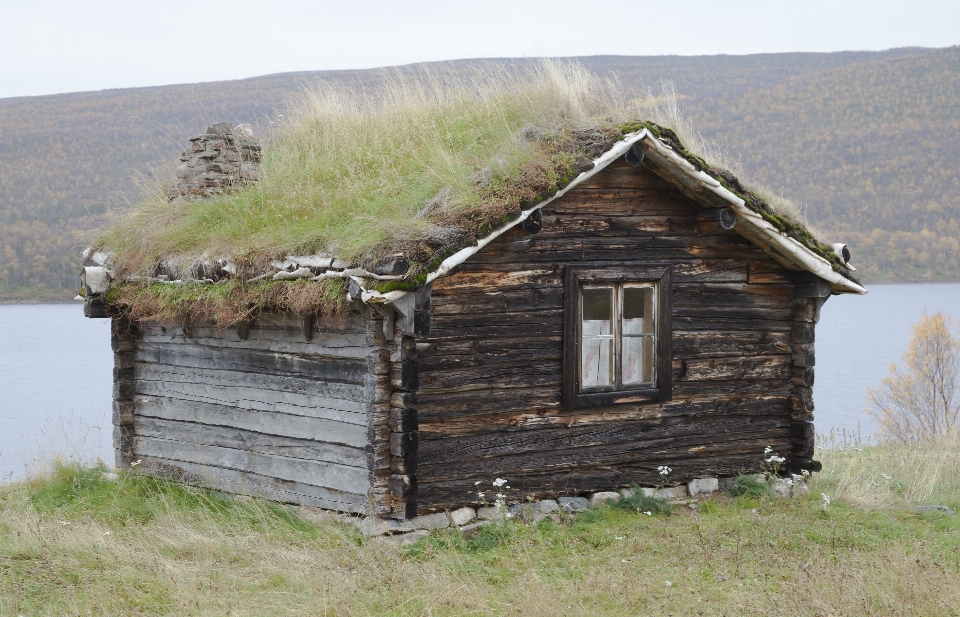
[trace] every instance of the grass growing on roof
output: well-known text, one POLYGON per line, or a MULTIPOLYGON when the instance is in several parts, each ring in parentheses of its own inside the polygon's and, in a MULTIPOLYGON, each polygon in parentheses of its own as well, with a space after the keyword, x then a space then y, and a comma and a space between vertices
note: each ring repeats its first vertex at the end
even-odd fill
POLYGON ((389 253, 402 252, 412 264, 403 281, 379 282, 378 291, 416 288, 441 261, 565 186, 625 134, 646 127, 741 198, 763 218, 839 268, 835 255, 802 221, 802 212, 788 201, 762 188, 746 187, 726 169, 739 170, 739 160, 730 159, 698 133, 684 117, 671 86, 627 102, 617 81, 597 77, 578 64, 544 61, 529 72, 504 67, 466 75, 438 72, 418 77, 391 73, 369 91, 324 82, 304 94, 289 119, 263 151, 264 179, 231 194, 197 200, 168 201, 160 186, 124 219, 102 232, 94 244, 115 254, 114 270, 121 281, 131 274, 152 276, 161 262, 191 280, 196 266, 205 260, 229 257, 239 269, 234 281, 219 289, 193 289, 191 284, 172 288, 128 282, 115 286, 109 301, 133 319, 207 319, 227 326, 264 310, 296 310, 300 313, 331 314, 345 308, 332 300, 330 284, 318 291, 297 287, 293 294, 268 286, 247 287, 242 281, 266 271, 269 261, 291 254, 332 254, 353 265, 368 266, 389 253))
POLYGON ((423 77, 392 75, 371 92, 359 92, 325 82, 304 94, 287 124, 264 149, 263 180, 233 194, 201 200, 168 202, 158 190, 127 218, 101 233, 96 243, 115 251, 120 271, 146 273, 161 257, 176 255, 191 258, 226 255, 255 260, 293 254, 333 253, 348 261, 368 261, 380 253, 420 241, 434 250, 515 210, 524 198, 535 199, 539 195, 523 193, 524 187, 553 188, 576 168, 578 151, 598 145, 575 139, 580 131, 612 144, 618 123, 626 119, 626 107, 617 85, 593 75, 578 65, 544 62, 531 74, 508 69, 462 76, 437 73, 423 77))

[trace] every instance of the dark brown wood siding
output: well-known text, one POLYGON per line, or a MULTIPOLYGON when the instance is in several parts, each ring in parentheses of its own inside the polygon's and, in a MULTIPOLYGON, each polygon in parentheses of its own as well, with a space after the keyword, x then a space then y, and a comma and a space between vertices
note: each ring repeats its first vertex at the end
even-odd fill
POLYGON ((523 495, 547 496, 658 482, 657 466, 670 465, 676 482, 756 469, 766 445, 785 456, 790 450, 795 309, 793 275, 735 232, 723 230, 713 216, 648 171, 621 166, 601 172, 588 183, 543 208, 543 230, 535 236, 514 228, 433 285, 430 335, 418 341, 419 381, 418 499, 421 511, 474 501, 474 482, 504 477, 523 495), (655 264, 672 266, 672 401, 662 405, 624 405, 568 410, 562 408, 564 267, 647 266, 655 264))

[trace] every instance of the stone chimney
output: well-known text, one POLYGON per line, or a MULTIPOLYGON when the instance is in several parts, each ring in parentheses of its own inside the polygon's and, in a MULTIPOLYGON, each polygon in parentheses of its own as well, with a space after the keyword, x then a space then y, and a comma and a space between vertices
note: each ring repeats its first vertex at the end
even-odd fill
POLYGON ((218 122, 207 128, 205 134, 190 138, 191 146, 180 157, 181 164, 177 171, 178 182, 167 193, 168 199, 173 200, 180 198, 199 198, 224 194, 247 185, 261 178, 261 146, 249 126, 245 124, 235 127, 227 122, 218 122))

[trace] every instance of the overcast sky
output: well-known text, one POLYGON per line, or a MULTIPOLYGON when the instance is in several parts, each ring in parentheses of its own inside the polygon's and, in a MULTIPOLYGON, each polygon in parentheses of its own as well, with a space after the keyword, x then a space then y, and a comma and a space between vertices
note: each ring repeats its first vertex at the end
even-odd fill
POLYGON ((231 79, 289 71, 365 68, 425 61, 480 57, 565 56, 608 54, 639 55, 704 55, 807 51, 876 50, 907 46, 944 47, 960 43, 960 0, 942 1, 797 1, 791 0, 737 1, 729 0, 665 2, 587 0, 437 1, 378 0, 360 1, 290 0, 0 0, 0 97, 9 97, 231 79))

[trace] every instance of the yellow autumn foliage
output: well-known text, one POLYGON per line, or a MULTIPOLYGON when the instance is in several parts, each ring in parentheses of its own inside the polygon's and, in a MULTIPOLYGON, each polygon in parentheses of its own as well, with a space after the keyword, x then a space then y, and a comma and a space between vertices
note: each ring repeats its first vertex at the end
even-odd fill
POLYGON ((908 351, 903 356, 905 367, 892 365, 888 375, 877 389, 867 389, 871 407, 868 411, 880 424, 879 436, 887 440, 915 444, 957 433, 960 429, 960 321, 939 311, 931 315, 925 315, 912 326, 912 337, 908 351))

